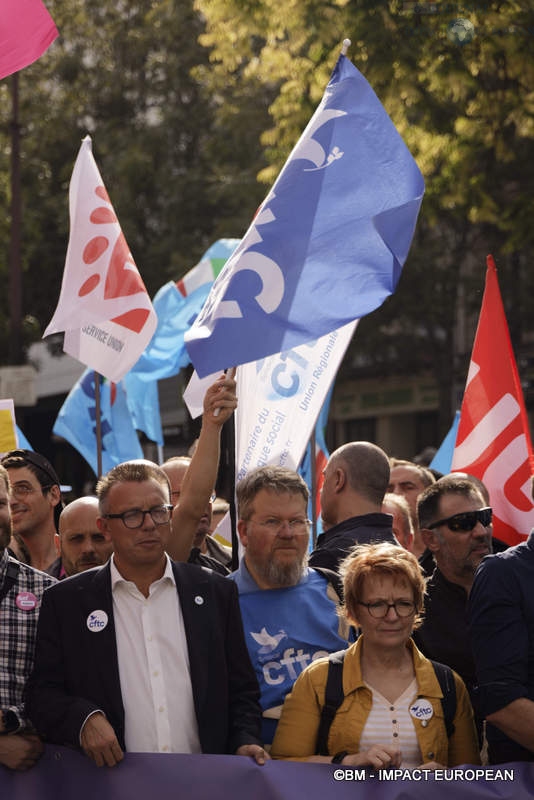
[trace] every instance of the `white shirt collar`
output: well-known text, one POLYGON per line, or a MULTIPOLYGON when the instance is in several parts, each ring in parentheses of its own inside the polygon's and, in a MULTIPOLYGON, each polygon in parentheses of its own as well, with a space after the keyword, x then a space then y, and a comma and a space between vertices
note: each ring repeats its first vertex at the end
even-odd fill
MULTIPOLYGON (((112 592, 119 585, 124 585, 133 584, 133 582, 126 579, 122 576, 115 564, 114 559, 114 554, 112 553, 110 562, 111 584, 112 592)), ((165 553, 166 564, 164 572, 161 578, 154 582, 151 586, 167 580, 170 580, 175 587, 176 585, 175 577, 172 568, 172 563, 167 553, 165 553)))

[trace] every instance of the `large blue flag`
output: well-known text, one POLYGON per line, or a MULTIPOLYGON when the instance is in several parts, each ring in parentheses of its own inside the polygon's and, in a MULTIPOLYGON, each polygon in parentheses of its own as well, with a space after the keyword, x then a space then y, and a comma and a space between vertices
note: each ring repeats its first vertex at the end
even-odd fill
POLYGON ((220 274, 196 322, 185 338, 192 362, 200 376, 287 350, 330 332, 373 311, 395 289, 411 243, 424 190, 424 180, 412 156, 369 84, 347 58, 341 55, 320 104, 241 243, 220 274))
MULTIPOLYGON (((124 461, 143 457, 143 452, 127 405, 126 394, 121 382, 116 385, 99 375, 100 383, 101 421, 102 437, 102 468, 104 473, 108 471, 115 465, 124 461)), ((87 369, 68 395, 59 413, 52 431, 67 440, 85 459, 97 475, 96 413, 95 398, 95 372, 87 369)))

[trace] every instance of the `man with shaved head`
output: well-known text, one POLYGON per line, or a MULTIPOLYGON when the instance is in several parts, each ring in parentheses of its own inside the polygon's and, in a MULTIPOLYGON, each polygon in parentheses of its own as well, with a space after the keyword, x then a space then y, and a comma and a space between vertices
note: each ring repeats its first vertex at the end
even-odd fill
POLYGON ((57 574, 60 579, 74 575, 91 568, 101 566, 107 562, 113 550, 112 545, 98 528, 97 521, 99 514, 98 498, 91 496, 78 498, 66 506, 61 513, 59 520, 59 533, 56 537, 56 544, 60 561, 60 567, 57 574))
POLYGON ((341 560, 348 555, 356 544, 385 541, 398 544, 392 530, 392 516, 382 512, 382 503, 391 477, 388 457, 381 448, 370 442, 361 441, 346 444, 334 451, 323 472, 324 481, 321 493, 321 514, 325 532, 318 537, 317 546, 310 556, 310 566, 327 568, 337 571, 341 560))

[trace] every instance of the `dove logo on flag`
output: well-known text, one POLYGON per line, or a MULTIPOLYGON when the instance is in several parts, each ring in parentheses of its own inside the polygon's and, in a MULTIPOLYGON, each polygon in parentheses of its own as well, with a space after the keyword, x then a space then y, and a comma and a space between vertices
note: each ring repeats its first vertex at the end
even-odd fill
POLYGON ((65 330, 64 350, 113 382, 119 382, 136 362, 150 341, 157 325, 157 318, 142 279, 138 271, 111 203, 91 150, 91 139, 87 136, 83 141, 74 167, 69 190, 70 222, 70 236, 59 302, 52 320, 43 336, 65 330))

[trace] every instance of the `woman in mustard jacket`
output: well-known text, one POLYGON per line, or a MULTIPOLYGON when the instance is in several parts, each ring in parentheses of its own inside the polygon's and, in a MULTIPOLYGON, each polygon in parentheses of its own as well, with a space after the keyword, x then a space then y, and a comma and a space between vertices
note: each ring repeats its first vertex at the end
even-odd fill
POLYGON ((410 637, 415 626, 420 622, 424 598, 424 579, 416 558, 403 548, 387 543, 358 546, 342 567, 345 595, 345 611, 350 622, 360 628, 361 635, 346 653, 343 665, 343 700, 332 722, 328 737, 328 756, 317 755, 317 737, 328 671, 328 659, 320 659, 312 663, 299 677, 286 699, 271 750, 272 757, 293 760, 336 763, 345 766, 369 766, 375 769, 394 767, 407 769, 449 767, 461 764, 481 764, 472 710, 467 691, 460 677, 453 672, 456 689, 456 709, 453 733, 448 737, 441 700, 443 694, 432 663, 420 653, 410 637))

